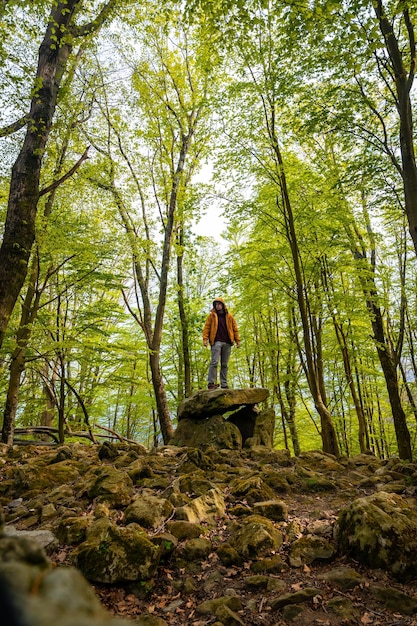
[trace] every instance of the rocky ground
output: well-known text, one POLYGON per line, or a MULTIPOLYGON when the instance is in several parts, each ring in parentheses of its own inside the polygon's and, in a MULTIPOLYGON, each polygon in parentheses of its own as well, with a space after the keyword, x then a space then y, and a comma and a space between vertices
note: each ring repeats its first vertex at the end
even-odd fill
MULTIPOLYGON (((319 452, 309 452, 292 459, 286 452, 259 448, 248 450, 225 450, 166 447, 153 451, 123 444, 92 446, 77 444, 53 448, 33 446, 0 449, 1 474, 0 495, 5 524, 0 542, 0 574, 7 577, 14 592, 43 598, 41 579, 53 576, 68 565, 86 575, 108 615, 89 612, 77 602, 77 614, 59 623, 81 626, 107 624, 109 614, 143 626, 187 625, 204 626, 341 624, 402 625, 417 624, 417 537, 416 504, 417 466, 394 459, 381 461, 369 455, 339 460, 319 452), (6 542, 23 532, 33 544, 39 529, 49 533, 44 543, 48 558, 28 556, 5 548, 6 542), (16 560, 24 561, 26 568, 38 568, 36 575, 16 576, 16 560), (377 509, 371 535, 362 532, 377 509), (351 509, 354 503, 372 504, 373 509, 351 509), (405 527, 395 527, 397 516, 407 520, 405 527), (341 517, 342 511, 354 511, 350 516, 341 517)), ((48 610, 51 614, 51 625, 57 623, 51 598, 41 609, 35 604, 26 626, 48 626, 48 610)))

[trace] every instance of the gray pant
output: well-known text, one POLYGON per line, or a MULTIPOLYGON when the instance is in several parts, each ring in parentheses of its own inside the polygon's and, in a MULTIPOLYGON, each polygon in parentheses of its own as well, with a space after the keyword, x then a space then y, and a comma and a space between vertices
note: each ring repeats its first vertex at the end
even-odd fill
POLYGON ((221 360, 220 379, 220 383, 221 387, 227 387, 228 362, 230 357, 232 345, 228 343, 219 341, 216 341, 211 347, 211 360, 208 375, 208 384, 215 384, 217 376, 217 370, 219 359, 221 360))

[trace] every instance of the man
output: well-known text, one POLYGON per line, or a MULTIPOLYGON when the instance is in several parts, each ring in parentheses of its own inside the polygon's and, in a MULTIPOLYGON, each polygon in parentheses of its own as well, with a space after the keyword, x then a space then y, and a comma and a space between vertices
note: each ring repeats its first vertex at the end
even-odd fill
POLYGON ((221 388, 228 389, 228 383, 227 379, 228 369, 228 362, 230 357, 231 349, 235 342, 238 348, 240 345, 240 338, 236 322, 232 314, 229 313, 223 299, 221 298, 216 298, 213 303, 213 307, 207 317, 203 331, 203 345, 206 347, 209 343, 211 347, 211 360, 208 375, 208 389, 215 389, 219 386, 216 383, 218 362, 221 361, 220 378, 220 382, 221 388))

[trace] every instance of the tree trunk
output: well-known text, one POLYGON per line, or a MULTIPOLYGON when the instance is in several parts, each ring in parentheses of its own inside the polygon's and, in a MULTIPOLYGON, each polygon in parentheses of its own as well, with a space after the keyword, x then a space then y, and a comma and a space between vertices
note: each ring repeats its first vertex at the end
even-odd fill
POLYGON ((40 421, 41 425, 51 427, 53 423, 55 411, 58 405, 55 389, 55 385, 58 375, 59 360, 57 358, 51 367, 51 362, 46 361, 42 371, 43 387, 43 394, 45 398, 45 408, 41 414, 40 421))
POLYGON ((381 311, 373 302, 369 302, 368 307, 370 311, 372 325, 377 352, 385 380, 391 408, 396 436, 399 456, 403 460, 412 460, 411 440, 405 413, 402 405, 398 381, 397 370, 393 357, 386 341, 381 311))
POLYGON ((0 348, 13 310, 27 274, 28 264, 35 235, 35 222, 40 191, 39 187, 42 163, 46 145, 48 140, 56 107, 58 94, 71 50, 73 37, 85 37, 98 30, 108 16, 115 0, 109 0, 101 9, 100 13, 93 21, 78 28, 74 26, 75 17, 82 0, 57 0, 52 3, 52 8, 44 38, 39 48, 37 74, 35 79, 26 133, 22 147, 12 169, 6 218, 2 242, 0 249, 0 348))
POLYGON ((342 327, 333 315, 333 322, 337 339, 341 351, 346 381, 347 381, 358 420, 358 439, 361 453, 364 453, 369 447, 369 438, 366 426, 366 422, 358 394, 356 388, 351 366, 350 357, 345 334, 342 327))
MULTIPOLYGON (((188 397, 191 395, 191 367, 189 341, 189 334, 188 321, 185 309, 183 271, 183 255, 182 252, 177 255, 177 273, 178 295, 178 305, 181 328, 181 338, 182 358, 184 369, 184 373, 183 390, 178 399, 179 403, 183 398, 183 396, 188 397)), ((180 250, 182 250, 183 242, 183 233, 182 226, 180 226, 180 231, 177 236, 177 242, 180 250)))
POLYGON ((309 315, 306 288, 303 277, 300 252, 291 201, 288 190, 283 158, 276 133, 275 120, 275 104, 262 97, 265 115, 271 147, 276 169, 276 176, 282 197, 276 201, 282 204, 286 234, 291 252, 296 284, 296 297, 301 320, 303 338, 304 358, 305 369, 307 380, 312 397, 321 422, 321 434, 323 450, 338 457, 339 451, 336 434, 331 415, 326 406, 324 395, 324 381, 321 362, 317 365, 316 361, 318 356, 317 347, 315 353, 313 343, 314 329, 313 324, 319 331, 319 327, 309 315))
POLYGON ((44 38, 39 49, 36 83, 39 87, 31 100, 30 117, 22 147, 14 165, 12 171, 6 219, 2 244, 0 250, 0 346, 1 346, 10 317, 26 277, 29 259, 35 235, 35 222, 39 192, 40 175, 44 152, 49 135, 62 76, 72 47, 65 41, 74 13, 80 0, 63 0, 53 7, 44 38))
POLYGON ((65 435, 65 376, 66 376, 65 369, 65 364, 63 356, 59 354, 60 364, 60 390, 58 408, 58 423, 59 441, 62 445, 64 443, 65 435))
POLYGON ((8 388, 4 412, 4 415, 2 431, 2 442, 11 445, 13 444, 14 428, 16 411, 18 403, 18 397, 19 393, 21 376, 25 367, 25 349, 17 348, 13 354, 10 367, 10 372, 8 388))
POLYGON ((159 422, 164 443, 167 444, 174 434, 174 431, 171 419, 168 402, 167 400, 165 387, 160 367, 159 352, 155 351, 150 354, 150 363, 152 378, 152 382, 154 390, 157 408, 159 422))
POLYGON ((4 415, 1 440, 9 445, 13 444, 13 438, 15 419, 18 404, 18 400, 21 380, 21 376, 25 368, 27 347, 31 336, 33 323, 38 311, 40 302, 41 290, 36 290, 36 285, 38 278, 38 263, 35 259, 33 266, 25 298, 23 303, 20 321, 16 336, 16 346, 12 354, 11 360, 9 381, 4 412, 4 415))
POLYGON ((401 459, 406 460, 412 459, 411 440, 405 413, 402 405, 398 381, 396 361, 386 336, 381 309, 378 303, 379 298, 375 278, 375 265, 376 254, 374 236, 370 224, 366 206, 363 199, 363 209, 371 244, 370 260, 367 257, 367 253, 363 239, 355 224, 353 226, 359 243, 355 239, 350 227, 345 227, 349 238, 354 259, 363 265, 359 269, 359 276, 373 332, 373 337, 385 381, 391 408, 398 448, 398 453, 401 459))
POLYGON ((416 253, 417 253, 417 167, 414 148, 413 116, 410 95, 414 80, 416 68, 416 34, 405 4, 402 11, 402 15, 408 35, 408 54, 410 59, 409 72, 405 66, 403 58, 405 57, 405 42, 398 42, 395 26, 388 19, 382 0, 377 0, 373 5, 385 43, 391 65, 390 69, 394 78, 397 97, 397 108, 400 124, 400 138, 401 166, 400 171, 403 183, 405 206, 410 232, 416 253))

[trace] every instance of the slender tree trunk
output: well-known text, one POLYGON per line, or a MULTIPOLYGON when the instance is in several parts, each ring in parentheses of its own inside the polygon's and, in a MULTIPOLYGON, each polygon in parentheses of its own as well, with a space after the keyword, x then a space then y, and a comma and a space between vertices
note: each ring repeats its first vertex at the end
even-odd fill
POLYGON ((20 349, 16 349, 13 354, 10 369, 9 383, 8 388, 5 406, 2 433, 2 442, 12 446, 13 443, 14 429, 16 410, 18 403, 18 397, 19 393, 21 376, 25 367, 25 350, 20 349))
POLYGON ((188 321, 185 308, 183 269, 183 255, 182 251, 183 247, 183 227, 181 224, 177 236, 178 249, 181 252, 177 254, 177 273, 178 295, 178 305, 181 328, 181 341, 183 369, 184 378, 183 385, 183 390, 181 395, 178 399, 180 402, 184 396, 189 397, 192 391, 191 382, 191 365, 189 341, 189 332, 188 321))
POLYGON ((9 381, 5 406, 1 441, 10 445, 13 443, 13 437, 15 420, 22 374, 25 368, 27 347, 31 336, 33 322, 38 311, 40 300, 41 290, 36 290, 36 285, 38 277, 38 262, 34 260, 29 283, 25 298, 22 307, 22 311, 19 326, 16 337, 16 346, 12 354, 11 360, 9 381))
POLYGON ((321 424, 321 434, 323 451, 339 457, 339 448, 331 414, 326 405, 324 394, 324 383, 323 374, 320 370, 321 364, 317 366, 313 349, 312 337, 314 330, 309 314, 306 290, 302 270, 300 252, 292 207, 288 190, 284 165, 275 127, 275 102, 267 102, 265 98, 261 95, 264 107, 265 118, 273 156, 275 161, 276 175, 280 191, 287 238, 290 246, 296 284, 298 309, 300 313, 305 361, 305 369, 309 387, 321 424))
POLYGON ((159 352, 154 351, 150 356, 150 363, 152 378, 152 382, 155 395, 158 418, 164 443, 167 444, 174 435, 174 431, 168 404, 165 387, 160 367, 159 352))
POLYGON ((399 457, 404 460, 412 460, 411 440, 405 413, 402 404, 399 388, 397 370, 394 359, 386 342, 381 311, 372 301, 368 303, 371 314, 371 320, 377 352, 385 380, 391 407, 398 448, 399 457))
MULTIPOLYGON (((356 229, 356 233, 360 238, 361 248, 354 240, 353 234, 348 227, 347 232, 351 243, 353 256, 358 261, 366 265, 359 268, 359 274, 373 332, 373 337, 385 381, 392 413, 398 448, 398 453, 401 459, 406 460, 412 459, 411 440, 405 413, 402 404, 399 387, 396 362, 395 357, 392 353, 390 344, 387 340, 381 308, 378 304, 378 293, 374 274, 376 253, 373 246, 370 260, 368 261, 365 248, 362 239, 356 229)), ((373 234, 368 223, 368 232, 373 242, 373 234)), ((367 219, 366 207, 364 207, 365 219, 367 219)))
POLYGON ((44 382, 43 385, 43 392, 45 399, 45 408, 42 412, 40 421, 41 425, 48 426, 52 426, 55 411, 58 405, 55 390, 55 385, 58 375, 58 360, 56 359, 51 369, 49 362, 46 362, 43 370, 42 377, 44 382))
POLYGON ((61 369, 60 376, 60 390, 58 408, 58 425, 59 441, 62 445, 64 443, 65 435, 65 375, 66 377, 65 368, 65 364, 63 356, 59 355, 61 369))
POLYGON ((351 365, 349 352, 346 337, 341 324, 339 324, 333 315, 333 322, 337 339, 342 356, 345 376, 355 408, 358 421, 358 437, 360 450, 363 454, 369 447, 369 440, 367 431, 365 418, 356 388, 351 365))

